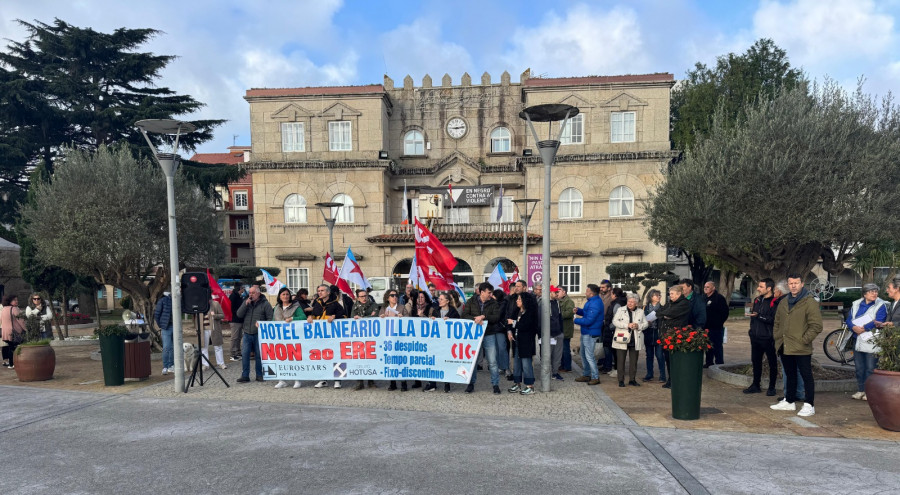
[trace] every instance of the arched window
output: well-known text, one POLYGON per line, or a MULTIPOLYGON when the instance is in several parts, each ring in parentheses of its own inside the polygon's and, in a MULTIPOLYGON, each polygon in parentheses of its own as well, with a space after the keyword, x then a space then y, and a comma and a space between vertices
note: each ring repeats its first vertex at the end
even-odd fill
POLYGON ((609 217, 634 216, 634 196, 632 191, 626 186, 618 186, 611 192, 609 204, 609 217))
POLYGON ((562 191, 559 200, 559 218, 562 219, 581 218, 583 213, 583 197, 580 191, 575 188, 571 187, 562 191))
POLYGON ((284 219, 285 223, 307 223, 307 218, 306 209, 307 203, 304 197, 298 194, 291 194, 284 200, 284 219))
POLYGON ((498 127, 492 131, 490 135, 491 145, 491 152, 497 153, 506 152, 510 152, 511 148, 511 135, 509 130, 504 127, 498 127))
POLYGON ((354 211, 352 198, 346 194, 338 194, 333 197, 332 202, 343 203, 343 207, 332 208, 332 215, 336 222, 340 224, 354 223, 354 211))
POLYGON ((404 135, 404 155, 424 155, 424 138, 422 132, 415 130, 411 130, 404 135))

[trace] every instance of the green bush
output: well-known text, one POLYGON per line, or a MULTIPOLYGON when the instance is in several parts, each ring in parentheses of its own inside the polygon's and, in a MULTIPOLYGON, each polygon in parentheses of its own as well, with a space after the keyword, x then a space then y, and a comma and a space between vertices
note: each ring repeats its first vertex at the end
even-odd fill
POLYGON ((22 343, 17 348, 16 355, 18 355, 20 347, 39 346, 43 346, 50 345, 50 339, 41 339, 39 340, 34 340, 22 343))
POLYGON ((900 372, 900 327, 893 326, 889 326, 881 329, 874 338, 874 342, 879 348, 877 368, 886 371, 900 372))
POLYGON ((843 307, 848 308, 852 305, 853 302, 861 298, 862 296, 861 292, 857 290, 852 291, 844 292, 835 292, 831 298, 826 301, 829 302, 839 302, 843 303, 843 307))
POLYGON ((124 325, 118 324, 113 324, 100 327, 94 332, 98 337, 103 336, 111 337, 118 336, 124 337, 129 333, 128 329, 124 325))

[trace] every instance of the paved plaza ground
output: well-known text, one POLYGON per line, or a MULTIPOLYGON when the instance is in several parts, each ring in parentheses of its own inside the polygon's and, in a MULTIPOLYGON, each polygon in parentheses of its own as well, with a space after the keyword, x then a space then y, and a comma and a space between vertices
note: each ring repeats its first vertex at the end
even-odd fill
MULTIPOLYGON (((890 492, 900 485, 900 434, 878 429, 865 402, 850 400, 848 393, 817 393, 816 415, 808 418, 770 410, 771 397, 742 394, 739 387, 704 378, 701 420, 684 422, 670 418, 669 393, 657 382, 619 389, 615 378, 603 376, 600 387, 573 382, 578 373, 565 374, 566 381, 554 381, 552 393, 491 395, 488 373, 480 372, 475 394, 464 394, 459 384, 450 393, 388 392, 384 384, 375 390, 351 391, 352 381, 340 390, 304 387, 275 390, 272 382, 239 384, 240 363, 227 363, 228 388, 216 377, 186 394, 175 392, 171 376, 154 375, 149 381, 103 388, 100 362, 89 360, 89 348, 57 348, 58 362, 55 379, 37 384, 18 384, 12 371, 0 370, 0 394, 6 407, 0 409, 0 441, 9 453, 0 486, 6 493, 202 492, 239 493, 536 493, 550 490, 566 493, 779 493, 890 492)), ((725 362, 747 361, 746 321, 732 321, 725 362)), ((826 329, 837 324, 836 320, 826 320, 826 329)))

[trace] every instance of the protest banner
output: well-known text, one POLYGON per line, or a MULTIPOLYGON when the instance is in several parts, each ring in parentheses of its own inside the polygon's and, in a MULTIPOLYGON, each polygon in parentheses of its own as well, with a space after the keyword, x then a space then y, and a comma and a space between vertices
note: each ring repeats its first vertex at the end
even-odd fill
POLYGON ((456 383, 469 383, 484 333, 484 325, 477 325, 472 320, 454 319, 405 318, 371 318, 323 320, 292 322, 259 322, 259 337, 264 380, 417 380, 456 383))

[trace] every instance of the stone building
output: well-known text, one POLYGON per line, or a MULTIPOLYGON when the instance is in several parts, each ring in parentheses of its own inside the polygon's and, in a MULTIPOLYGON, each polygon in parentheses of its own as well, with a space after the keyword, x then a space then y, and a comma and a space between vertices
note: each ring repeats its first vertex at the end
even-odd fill
MULTIPOLYGON (((227 188, 219 186, 216 187, 217 196, 215 206, 221 222, 219 227, 226 245, 226 263, 246 265, 253 265, 255 261, 254 246, 254 228, 252 182, 250 175, 246 175, 240 179, 229 183, 227 188)), ((246 146, 230 146, 227 153, 203 153, 192 155, 191 160, 203 163, 216 164, 225 164, 237 166, 249 161, 251 148, 246 146)))
MULTIPOLYGON (((468 293, 501 262, 507 272, 522 264, 523 227, 514 199, 540 198, 527 234, 528 253, 541 253, 544 171, 533 138, 518 114, 525 107, 546 103, 564 103, 577 107, 581 113, 567 124, 552 175, 551 214, 551 283, 566 285, 573 296, 583 295, 586 285, 608 277, 604 270, 609 263, 631 261, 666 262, 666 249, 649 241, 642 223, 644 202, 673 156, 669 142, 669 106, 673 75, 661 74, 534 79, 526 70, 516 84, 505 71, 496 83, 487 72, 476 85, 466 73, 455 86, 448 74, 436 86, 427 74, 418 87, 408 75, 399 87, 386 75, 382 85, 247 90, 245 98, 250 106, 252 159, 244 165, 252 172, 256 264, 283 268, 280 279, 293 289, 320 284, 330 235, 316 202, 337 202, 345 205, 334 210, 337 220, 334 230, 335 259, 340 260, 350 245, 368 278, 386 276, 395 285, 403 282, 414 254, 413 235, 402 219, 404 186, 410 215, 435 214, 436 208, 419 195, 439 196, 443 203, 431 229, 460 261, 455 274, 468 293), (450 183, 456 200, 451 202, 447 194, 450 183)), ((541 139, 558 132, 558 125, 536 124, 541 139)))

